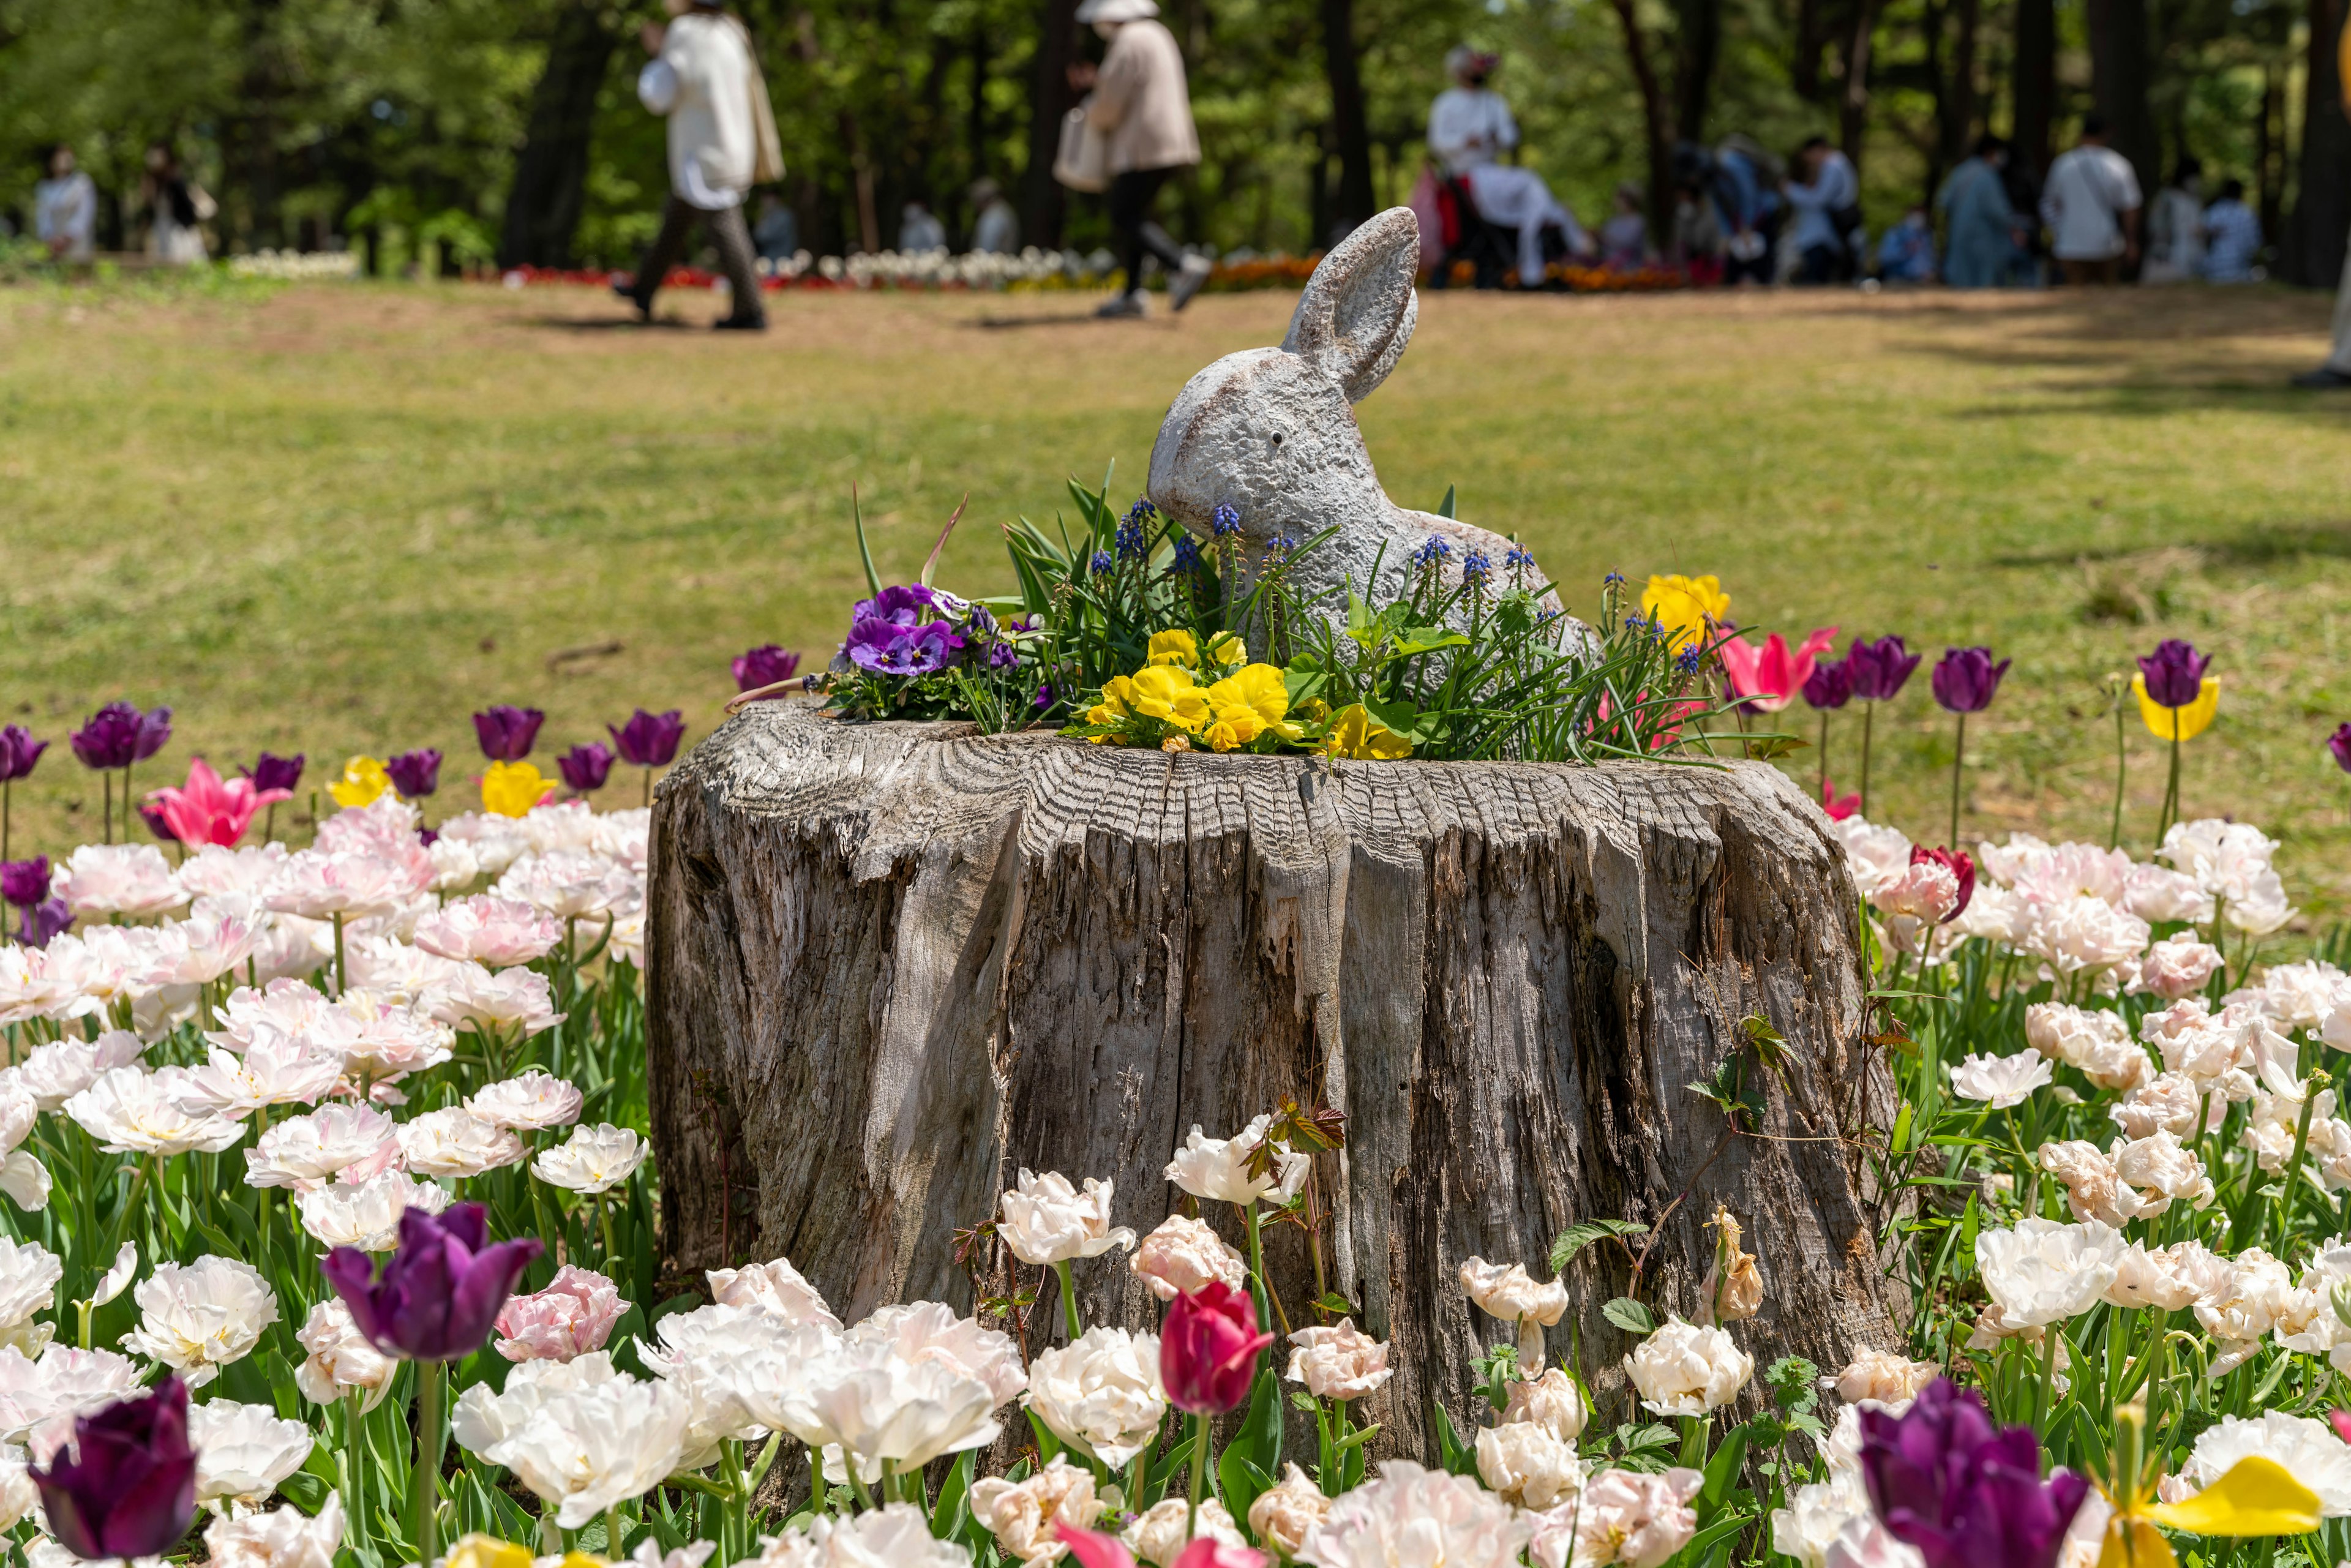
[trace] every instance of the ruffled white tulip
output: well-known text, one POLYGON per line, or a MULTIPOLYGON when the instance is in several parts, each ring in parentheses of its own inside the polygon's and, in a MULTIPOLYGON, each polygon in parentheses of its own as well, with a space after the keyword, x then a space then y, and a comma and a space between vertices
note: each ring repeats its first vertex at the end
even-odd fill
POLYGON ((397 1170, 386 1170, 358 1185, 339 1181, 306 1193, 299 1199, 299 1214, 305 1230, 327 1248, 351 1247, 369 1252, 389 1251, 397 1244, 400 1216, 412 1207, 437 1215, 453 1201, 449 1191, 434 1183, 418 1181, 397 1170))
POLYGON ((518 900, 480 894, 455 900, 417 921, 414 944, 427 952, 445 958, 473 961, 495 969, 527 964, 545 956, 563 939, 563 923, 518 900))
POLYGON ((1506 1405, 1501 1419, 1505 1423, 1530 1422, 1541 1425, 1563 1441, 1573 1443, 1585 1427, 1589 1414, 1581 1392, 1574 1381, 1560 1368, 1549 1368, 1535 1379, 1508 1382, 1505 1386, 1506 1405))
POLYGON ((344 1302, 331 1296, 312 1308, 303 1328, 296 1335, 298 1344, 306 1352, 306 1359, 296 1370, 296 1385, 305 1398, 319 1404, 337 1404, 355 1390, 363 1396, 363 1407, 371 1410, 384 1397, 398 1364, 379 1351, 359 1331, 344 1302))
POLYGON ((1342 1318, 1336 1325, 1308 1327, 1289 1335, 1294 1347, 1286 1375, 1290 1381, 1303 1383, 1313 1396, 1344 1401, 1366 1396, 1388 1382, 1394 1372, 1387 1364, 1389 1347, 1357 1330, 1350 1318, 1342 1318))
POLYGON ((761 1265, 707 1270, 706 1278, 716 1301, 721 1304, 758 1309, 789 1325, 819 1323, 838 1331, 843 1326, 813 1286, 783 1257, 761 1265))
POLYGON ((270 1407, 216 1398, 189 1408, 189 1438, 197 1452, 196 1500, 225 1500, 250 1504, 264 1500, 305 1463, 315 1445, 318 1435, 303 1421, 278 1418, 270 1407))
POLYGON ((1521 1264, 1499 1265, 1473 1256, 1459 1265, 1458 1281, 1474 1303, 1491 1316, 1518 1324, 1518 1351, 1520 1367, 1531 1370, 1543 1364, 1543 1328, 1560 1322, 1570 1303, 1565 1285, 1557 1280, 1538 1285, 1521 1264))
POLYGON ((1159 1376, 1159 1342, 1156 1335, 1097 1326, 1067 1345, 1038 1354, 1031 1363, 1024 1405, 1062 1441, 1092 1452, 1113 1469, 1122 1469, 1155 1439, 1168 1404, 1159 1376))
POLYGON ((1333 1501, 1293 1462, 1288 1462, 1280 1483, 1259 1495, 1250 1507, 1248 1517, 1249 1530, 1259 1542, 1272 1547, 1286 1557, 1295 1557, 1314 1528, 1327 1517, 1333 1501))
POLYGON ((555 1012, 547 977, 524 967, 493 971, 471 964, 453 973, 429 1003, 431 1017, 444 1024, 512 1032, 527 1039, 553 1027, 566 1016, 555 1012))
POLYGON ((1066 1555, 1067 1548, 1055 1533, 1058 1526, 1092 1529, 1106 1505, 1097 1498, 1092 1474, 1057 1455, 1050 1463, 1017 1484, 993 1476, 973 1483, 968 1496, 972 1516, 992 1533, 1005 1552, 1030 1568, 1042 1568, 1066 1555))
POLYGON ((803 1370, 799 1385, 785 1392, 776 1412, 780 1425, 813 1449, 837 1443, 851 1459, 862 1465, 880 1463, 904 1472, 916 1469, 935 1458, 992 1442, 1001 1428, 990 1413, 998 1400, 988 1385, 939 1355, 909 1360, 887 1341, 843 1337, 833 1353, 803 1370))
POLYGON ((183 890, 198 897, 241 896, 256 899, 282 871, 290 852, 285 844, 274 841, 266 844, 238 848, 207 844, 193 852, 177 870, 175 879, 183 890))
POLYGON ((36 1461, 44 1463, 71 1437, 75 1417, 118 1402, 137 1391, 141 1380, 138 1364, 127 1357, 106 1350, 85 1351, 52 1343, 34 1360, 12 1346, 0 1346, 0 1443, 26 1445, 36 1461))
POLYGON ((332 1178, 348 1168, 374 1160, 389 1146, 398 1147, 398 1128, 390 1116, 366 1104, 330 1103, 313 1113, 290 1117, 267 1129, 245 1154, 249 1186, 304 1188, 332 1178))
POLYGON ((2126 1248, 2116 1228, 2097 1222, 2068 1224, 2036 1218, 2024 1219, 2012 1228, 1982 1230, 1977 1239, 1977 1265, 1992 1301, 2011 1325, 2036 1328, 2074 1317, 2095 1306, 2116 1279, 2126 1248))
POLYGON ((2053 1070, 2049 1061, 2035 1052, 2027 1051, 2006 1057, 1970 1054, 1951 1069, 1951 1091, 1960 1098, 1985 1103, 1994 1110, 2011 1108, 2022 1103, 2034 1090, 2052 1082, 2053 1070))
POLYGON ((173 876, 159 848, 152 844, 83 844, 58 868, 51 895, 64 900, 78 917, 117 915, 136 918, 161 915, 186 904, 190 896, 173 876))
POLYGON ((578 1127, 564 1144, 540 1153, 531 1164, 532 1174, 549 1184, 591 1196, 604 1193, 627 1181, 650 1153, 650 1146, 635 1131, 606 1124, 578 1127))
POLYGON ((413 1172, 434 1177, 468 1178, 524 1161, 529 1152, 517 1134, 481 1118, 464 1107, 451 1107, 417 1116, 401 1126, 398 1136, 407 1166, 413 1172))
POLYGON ((1196 1521, 1185 1497, 1168 1497, 1134 1519, 1121 1533, 1120 1540, 1140 1563, 1152 1564, 1154 1568, 1172 1568, 1193 1541, 1210 1540, 1224 1547, 1246 1550, 1247 1543, 1230 1513, 1218 1499, 1204 1498, 1196 1512, 1196 1521))
POLYGON ((206 1527, 207 1568, 331 1568, 345 1536, 347 1523, 340 1494, 331 1493, 315 1518, 289 1505, 269 1511, 215 1517, 206 1527))
POLYGON ((1753 1358, 1740 1350, 1726 1330, 1692 1324, 1674 1316, 1643 1340, 1623 1364, 1646 1410, 1667 1416, 1701 1416, 1730 1403, 1753 1375, 1753 1358))
POLYGON ((1871 1511, 1866 1490, 1857 1475, 1833 1474, 1827 1480, 1797 1486, 1788 1492, 1788 1506, 1774 1511, 1771 1517, 1771 1549, 1775 1553, 1793 1558, 1805 1568, 1826 1568, 1830 1554, 1849 1521, 1871 1511))
POLYGON ((263 1333, 279 1319, 276 1294, 257 1270, 240 1260, 205 1254, 188 1265, 165 1262, 134 1290, 133 1298, 143 1314, 140 1325, 120 1342, 128 1350, 177 1371, 191 1387, 213 1381, 221 1367, 246 1356, 257 1344, 263 1333))
POLYGON ((2254 1419, 2228 1416, 2199 1436, 2178 1478, 2194 1493, 2212 1485, 2242 1459, 2257 1456, 2271 1459, 2318 1496, 2324 1518, 2351 1517, 2351 1448, 2323 1421, 2269 1410, 2254 1419))
MULTIPOLYGON (((607 1510, 652 1490, 674 1472, 681 1462, 689 1412, 684 1396, 667 1384, 615 1375, 611 1380, 550 1392, 499 1440, 476 1451, 504 1468, 554 1510, 558 1525, 576 1530, 607 1510)), ((526 1366, 561 1365, 554 1363, 528 1363, 526 1366)))
POLYGON ((209 1047, 207 1065, 189 1070, 179 1082, 181 1102, 190 1112, 240 1120, 263 1107, 295 1103, 314 1104, 333 1092, 343 1071, 340 1058, 317 1052, 294 1038, 266 1029, 242 1055, 217 1045, 209 1047))
POLYGON ((938 1302, 921 1301, 879 1309, 848 1332, 849 1343, 883 1346, 908 1363, 935 1360, 987 1386, 995 1405, 1006 1401, 1025 1388, 1027 1380, 1017 1345, 1008 1334, 982 1326, 976 1319, 958 1316, 952 1308, 938 1302))
POLYGON ((536 1131, 573 1124, 579 1118, 585 1100, 580 1091, 569 1082, 535 1069, 484 1087, 465 1102, 466 1108, 485 1122, 517 1131, 536 1131))
POLYGON ((173 1080, 128 1066, 112 1069, 65 1103, 64 1112, 110 1153, 132 1153, 166 1157, 198 1150, 216 1154, 241 1140, 246 1130, 241 1123, 187 1110, 174 1093, 173 1080))
POLYGON ((1171 1301, 1178 1295, 1194 1294, 1212 1281, 1220 1281, 1235 1291, 1245 1288, 1248 1277, 1247 1261, 1204 1221, 1175 1213, 1143 1239, 1129 1265, 1162 1301, 1171 1301))
POLYGON ((1017 1187, 1001 1195, 998 1233, 1020 1261, 1038 1267, 1057 1264, 1074 1259, 1094 1257, 1114 1247, 1132 1249, 1136 1237, 1130 1228, 1110 1226, 1113 1183, 1087 1177, 1081 1191, 1058 1171, 1039 1176, 1025 1168, 1019 1169, 1017 1187))
POLYGON ((788 1342, 778 1333, 783 1325, 752 1309, 718 1304, 665 1316, 656 1327, 659 1346, 638 1341, 637 1356, 649 1373, 681 1388, 689 1410, 684 1445, 688 1461, 716 1455, 718 1442, 748 1437, 767 1424, 761 1418, 783 1389, 797 1386, 809 1355, 793 1354, 781 1364, 777 1358, 804 1345, 820 1359, 833 1348, 828 1338, 788 1342))
POLYGON ((1377 1478, 1337 1499, 1322 1521, 1309 1533, 1296 1558, 1317 1568, 1395 1568, 1400 1564, 1442 1565, 1446 1568, 1511 1568, 1532 1536, 1532 1522, 1471 1479, 1426 1469, 1405 1460, 1389 1460, 1381 1465, 1377 1478))
POLYGON ((762 1553, 750 1561, 759 1568, 970 1568, 968 1552, 954 1543, 935 1539, 924 1512, 907 1503, 890 1503, 843 1521, 826 1514, 816 1514, 803 1528, 789 1530, 779 1537, 762 1537, 762 1553))
POLYGON ((21 1064, 0 1074, 32 1094, 39 1110, 48 1113, 61 1109, 67 1101, 93 1085, 99 1078, 112 1070, 140 1064, 146 1047, 137 1035, 128 1030, 108 1030, 93 1041, 65 1040, 35 1046, 21 1064))
POLYGON ((33 1324, 35 1315, 50 1308, 63 1274, 63 1261, 37 1242, 0 1239, 0 1343, 12 1343, 26 1354, 37 1354, 47 1339, 48 1326, 33 1324))
POLYGON ((1246 1169, 1265 1140, 1272 1117, 1260 1114, 1231 1139, 1208 1139, 1196 1124, 1163 1174, 1194 1197, 1246 1206, 1270 1197, 1285 1205, 1301 1190, 1312 1166, 1309 1155, 1284 1150, 1275 1153, 1268 1174, 1254 1176, 1246 1169))
POLYGON ((1863 1350, 1834 1378, 1822 1381, 1850 1405, 1868 1401, 1901 1413, 1923 1388, 1943 1374, 1938 1363, 1912 1360, 1900 1354, 1875 1350, 1863 1350))
POLYGON ((1695 1469, 1676 1468, 1656 1475, 1614 1469, 1595 1476, 1576 1500, 1551 1510, 1538 1525, 1531 1554, 1541 1568, 1565 1568, 1571 1558, 1577 1565, 1625 1564, 1633 1568, 1660 1568, 1689 1542, 1697 1529, 1696 1512, 1688 1505, 1703 1485, 1704 1477, 1695 1469))
POLYGON ((1519 1506, 1541 1511, 1583 1490, 1584 1475, 1573 1444, 1562 1440, 1541 1425, 1523 1421, 1479 1429, 1475 1442, 1479 1475, 1493 1491, 1519 1506))

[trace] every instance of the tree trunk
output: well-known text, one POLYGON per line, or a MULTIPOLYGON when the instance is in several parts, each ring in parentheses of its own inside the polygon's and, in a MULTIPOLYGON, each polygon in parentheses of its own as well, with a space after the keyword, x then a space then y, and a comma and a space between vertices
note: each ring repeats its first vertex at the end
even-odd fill
MULTIPOLYGON (((1942 94, 1939 146, 1941 171, 1949 171, 1968 156, 1978 115, 1977 69, 1981 0, 1956 0, 1951 12, 1954 32, 1949 84, 1942 94)), ((1926 192, 1929 204, 1940 174, 1926 192)))
MULTIPOLYGON (((1430 1400, 1471 1416, 1471 1355, 1512 1331, 1473 1313, 1456 1280, 1465 1257, 1525 1263, 1545 1279, 1553 1239, 1575 1221, 1626 1218, 1655 1228, 1655 1241, 1591 1246, 1565 1271, 1575 1308, 1548 1342, 1554 1359, 1577 1354, 1611 1420, 1625 1415, 1624 1336, 1601 1308, 1634 1290, 1658 1312, 1695 1312, 1718 1203, 1744 1223, 1768 1283, 1763 1314, 1736 1331, 1760 1365, 1792 1353, 1834 1369, 1860 1346, 1894 1347, 1901 1299, 1876 1254, 1884 1213, 1859 1141, 1890 1122, 1891 1087, 1865 1041, 1864 976, 1851 939, 1855 894, 1824 818, 1773 768, 1375 763, 1124 751, 1036 736, 977 738, 961 725, 844 724, 770 701, 729 722, 662 783, 653 816, 648 955, 649 1068, 667 1266, 681 1272, 789 1254, 845 1318, 917 1297, 971 1306, 954 1234, 987 1219, 1019 1167, 1115 1180, 1114 1221, 1147 1232, 1176 1197, 1161 1169, 1194 1124, 1224 1136, 1290 1095, 1346 1114, 1346 1148, 1316 1160, 1324 1281, 1393 1351, 1394 1381, 1369 1403, 1385 1452, 1428 1458, 1430 1400), (1736 1055, 1762 1110, 1741 1129, 1689 1088, 1736 1055), (1768 1019, 1787 1045, 1759 1065, 1750 1019, 1768 1019)), ((1300 1227, 1270 1231, 1269 1272, 1292 1327, 1312 1322, 1318 1272, 1300 1227)), ((1127 1269, 1078 1265, 1088 1321, 1145 1326, 1156 1309, 1127 1269)), ((1059 1302, 1043 1289, 1022 1327, 1032 1351, 1055 1337, 1059 1302)), ((1206 1206, 1228 1239, 1242 1234, 1225 1205, 1206 1206)))
POLYGON ((2054 116, 2056 35, 2054 0, 2018 0, 2015 27, 2016 36, 2012 93, 2012 112, 2015 157, 2031 171, 2036 184, 2044 177, 2052 161, 2052 133, 2054 116))
POLYGON ((1656 74, 1644 30, 1638 19, 1635 0, 1612 0, 1622 27, 1628 61, 1642 102, 1649 177, 1650 225, 1661 255, 1667 252, 1673 241, 1676 201, 1672 167, 1674 144, 1671 118, 1664 89, 1656 74))
POLYGON ((572 242, 582 211, 597 99, 619 41, 605 21, 602 5, 580 0, 559 11, 541 76, 533 91, 526 135, 505 213, 498 258, 501 267, 569 267, 572 259, 572 242))
POLYGON ((1677 25, 1676 64, 1676 131, 1680 141, 1704 142, 1711 83, 1720 48, 1722 0, 1675 0, 1677 25))
POLYGON ((1052 168, 1058 152, 1063 116, 1074 101, 1066 76, 1072 61, 1077 0, 1043 0, 1039 37, 1031 70, 1029 152, 1022 200, 1024 242, 1050 248, 1061 244, 1064 209, 1062 189, 1053 178, 1052 168))
POLYGON ((1855 0, 1855 16, 1844 47, 1844 72, 1840 107, 1840 147, 1858 172, 1864 164, 1875 29, 1878 13, 1878 0, 1855 0))
POLYGON ((1373 183, 1372 148, 1353 25, 1353 0, 1322 0, 1321 7, 1327 74, 1332 106, 1332 126, 1340 168, 1333 227, 1318 236, 1322 243, 1332 244, 1373 215, 1376 209, 1373 183))
POLYGON ((2157 132, 2149 96, 2150 52, 2147 0, 2087 0, 2085 10, 2090 39, 2094 99, 2108 126, 2108 143, 2132 164, 2143 192, 2150 198, 2161 186, 2157 132))
POLYGON ((2289 279, 2313 287, 2335 287, 2346 264, 2346 234, 2351 234, 2351 120, 2346 120, 2344 86, 2339 70, 2339 46, 2348 7, 2339 0, 2310 0, 2305 106, 2297 195, 2283 258, 2289 279))

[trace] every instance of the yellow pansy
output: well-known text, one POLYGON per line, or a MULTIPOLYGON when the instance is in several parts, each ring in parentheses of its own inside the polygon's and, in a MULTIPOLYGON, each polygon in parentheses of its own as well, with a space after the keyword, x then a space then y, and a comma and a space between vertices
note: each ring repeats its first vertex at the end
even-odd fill
POLYGON ((1679 574, 1650 577, 1639 604, 1645 616, 1654 619, 1677 643, 1686 640, 1704 641, 1709 621, 1718 624, 1727 622, 1731 598, 1722 591, 1719 578, 1710 574, 1694 578, 1679 574))
POLYGON ((1131 680, 1132 696, 1127 700, 1133 711, 1139 716, 1158 719, 1197 733, 1212 717, 1207 693, 1196 684, 1189 671, 1178 666, 1155 665, 1138 672, 1131 680))
POLYGON ((1244 744, 1262 729, 1270 728, 1288 739, 1296 739, 1301 732, 1296 725, 1283 723, 1290 706, 1284 673, 1274 665, 1260 663, 1249 664, 1234 674, 1207 687, 1207 698, 1219 721, 1238 710, 1251 714, 1257 725, 1244 738, 1244 744))
POLYGON ((340 777, 329 782, 328 792, 340 806, 347 808, 363 807, 372 803, 392 788, 383 761, 363 755, 348 758, 340 777))
POLYGON ((481 779, 481 792, 485 809, 489 812, 512 818, 522 818, 546 797, 552 785, 530 762, 491 762, 481 779))
POLYGON ((1398 759, 1411 756, 1411 742, 1374 721, 1360 703, 1340 710, 1323 745, 1327 755, 1359 759, 1398 759))
POLYGON ((1153 633, 1148 645, 1148 664, 1155 666, 1179 665, 1187 668, 1196 668, 1198 661, 1197 643, 1192 633, 1182 630, 1167 630, 1153 633))
MULTIPOLYGON (((530 1550, 484 1533, 475 1532, 461 1537, 450 1550, 445 1561, 446 1568, 530 1568, 534 1560, 530 1550)), ((590 1563, 598 1560, 573 1553, 590 1563)), ((570 1568, 568 1558, 564 1568, 570 1568)))
POLYGON ((2153 736, 2164 741, 2192 739, 2208 728, 2215 716, 2220 695, 2220 677, 2204 676, 2197 698, 2177 710, 2153 701, 2147 690, 2144 674, 2133 676, 2133 689, 2138 699, 2144 725, 2153 736))
POLYGON ((1210 664, 1220 667, 1241 664, 1247 659, 1246 644, 1237 636, 1228 632, 1220 635, 1211 643, 1208 652, 1208 661, 1210 664))

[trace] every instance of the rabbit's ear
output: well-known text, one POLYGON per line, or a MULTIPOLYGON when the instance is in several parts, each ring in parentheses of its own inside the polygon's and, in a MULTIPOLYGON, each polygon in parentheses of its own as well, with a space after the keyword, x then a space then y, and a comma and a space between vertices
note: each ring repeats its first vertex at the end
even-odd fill
POLYGON ((1382 383, 1408 343, 1416 319, 1417 301, 1414 285, 1420 252, 1417 220, 1410 207, 1395 207, 1364 224, 1327 255, 1308 281, 1281 348, 1317 361, 1340 383, 1350 402, 1359 402, 1382 383))

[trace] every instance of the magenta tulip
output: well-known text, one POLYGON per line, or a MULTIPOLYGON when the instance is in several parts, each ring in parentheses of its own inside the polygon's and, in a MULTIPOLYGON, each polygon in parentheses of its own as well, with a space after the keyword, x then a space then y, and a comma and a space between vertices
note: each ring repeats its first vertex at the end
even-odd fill
POLYGON ((254 779, 242 777, 223 780, 201 757, 192 759, 186 784, 179 788, 167 787, 152 792, 149 799, 176 840, 193 848, 211 844, 232 847, 239 842, 262 807, 292 798, 286 789, 257 789, 254 779))
POLYGON ((1178 1296, 1169 1310, 1161 1334, 1161 1372, 1169 1402, 1193 1414, 1220 1414, 1238 1407, 1249 1396, 1259 1353, 1275 1336, 1259 1333, 1254 1303, 1247 1292, 1233 1290, 1220 1281, 1213 1281, 1197 1292, 1178 1296))

